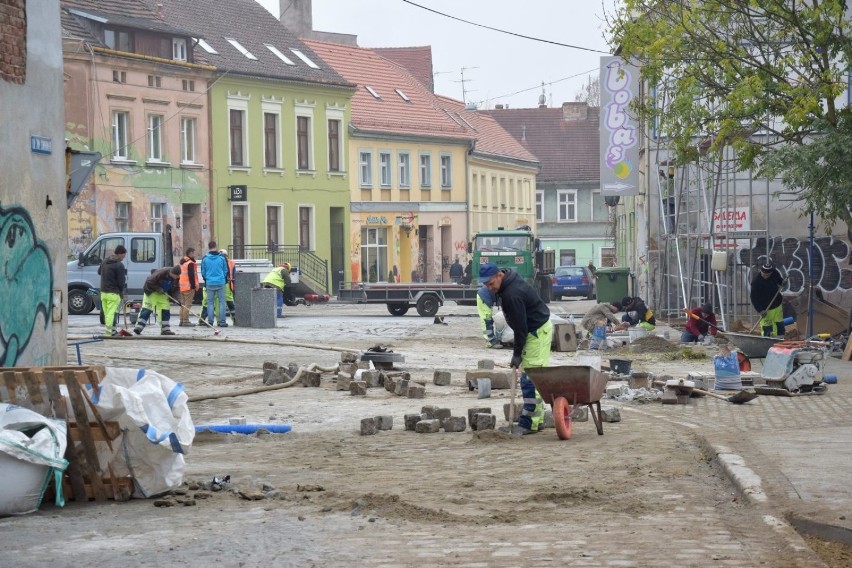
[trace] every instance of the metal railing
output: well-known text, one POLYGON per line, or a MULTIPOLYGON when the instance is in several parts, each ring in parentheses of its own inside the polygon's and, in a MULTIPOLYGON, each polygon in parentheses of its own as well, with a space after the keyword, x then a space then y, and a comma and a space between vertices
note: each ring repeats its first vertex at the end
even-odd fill
POLYGON ((286 262, 293 267, 298 267, 300 272, 300 278, 308 280, 318 293, 329 293, 328 266, 328 261, 309 251, 302 250, 298 245, 278 245, 271 249, 268 245, 233 245, 228 247, 232 259, 268 259, 275 267, 286 262))

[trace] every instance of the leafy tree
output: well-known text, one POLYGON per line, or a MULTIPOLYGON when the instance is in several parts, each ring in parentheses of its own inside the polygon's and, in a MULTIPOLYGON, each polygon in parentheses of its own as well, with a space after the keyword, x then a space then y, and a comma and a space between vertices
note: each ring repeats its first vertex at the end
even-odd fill
POLYGON ((587 77, 587 81, 575 94, 575 102, 585 102, 592 107, 600 107, 600 83, 597 75, 590 75, 587 77))
POLYGON ((734 148, 739 169, 754 168, 758 175, 781 178, 786 188, 805 202, 804 211, 813 211, 829 229, 838 221, 845 221, 852 242, 852 112, 837 100, 844 91, 852 61, 852 12, 843 0, 626 0, 613 16, 610 44, 618 47, 621 56, 639 66, 643 80, 653 87, 634 106, 642 119, 656 122, 660 131, 668 135, 680 162, 694 160, 701 151, 717 156, 727 145, 734 148))

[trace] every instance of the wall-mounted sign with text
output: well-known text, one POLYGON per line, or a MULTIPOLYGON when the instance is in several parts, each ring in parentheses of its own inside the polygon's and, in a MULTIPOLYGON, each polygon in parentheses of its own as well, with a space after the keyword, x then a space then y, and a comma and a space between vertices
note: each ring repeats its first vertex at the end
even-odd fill
POLYGON ((247 201, 247 185, 232 185, 228 186, 230 194, 230 201, 244 202, 247 201))

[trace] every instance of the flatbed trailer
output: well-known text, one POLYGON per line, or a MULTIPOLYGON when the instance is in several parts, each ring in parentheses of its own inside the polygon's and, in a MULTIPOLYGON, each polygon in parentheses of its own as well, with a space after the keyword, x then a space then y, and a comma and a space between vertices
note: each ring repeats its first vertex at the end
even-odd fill
POLYGON ((342 282, 338 292, 337 301, 345 303, 386 304, 390 314, 397 316, 404 316, 413 306, 421 317, 431 317, 437 314, 439 307, 449 300, 460 305, 476 305, 476 298, 479 288, 463 284, 435 282, 431 283, 384 283, 342 282))

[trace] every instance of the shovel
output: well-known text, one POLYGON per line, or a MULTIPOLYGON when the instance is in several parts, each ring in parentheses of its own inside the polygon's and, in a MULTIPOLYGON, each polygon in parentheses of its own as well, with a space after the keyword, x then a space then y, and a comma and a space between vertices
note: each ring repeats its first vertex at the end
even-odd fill
POLYGON ((189 307, 181 303, 181 302, 170 295, 166 294, 168 298, 180 306, 188 310, 190 314, 198 318, 200 322, 202 322, 213 330, 214 336, 218 336, 220 334, 220 330, 215 326, 209 323, 203 315, 197 314, 189 307))
MULTIPOLYGON (((736 404, 743 404, 752 400, 758 396, 756 393, 744 390, 736 392, 736 393, 730 396, 726 396, 698 388, 693 388, 692 392, 701 394, 736 404)), ((665 381, 653 381, 654 386, 665 386, 665 381)))

